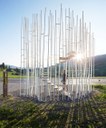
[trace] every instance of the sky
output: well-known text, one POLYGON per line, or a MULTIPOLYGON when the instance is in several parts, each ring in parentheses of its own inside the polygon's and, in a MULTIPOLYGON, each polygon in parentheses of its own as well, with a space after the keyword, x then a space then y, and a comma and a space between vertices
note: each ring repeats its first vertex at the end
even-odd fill
POLYGON ((31 18, 33 13, 40 13, 40 10, 44 10, 46 6, 47 10, 53 10, 51 11, 57 10, 57 12, 60 7, 60 4, 62 4, 63 8, 71 8, 69 9, 74 10, 75 14, 77 15, 77 14, 81 16, 82 11, 84 11, 85 19, 85 20, 87 23, 91 22, 92 26, 92 32, 94 32, 95 42, 95 55, 99 55, 106 54, 106 9, 106 0, 0 0, 0 64, 4 62, 5 64, 10 65, 20 66, 20 56, 21 32, 20 33, 21 27, 21 22, 23 17, 25 16, 29 18, 31 23, 31 18))

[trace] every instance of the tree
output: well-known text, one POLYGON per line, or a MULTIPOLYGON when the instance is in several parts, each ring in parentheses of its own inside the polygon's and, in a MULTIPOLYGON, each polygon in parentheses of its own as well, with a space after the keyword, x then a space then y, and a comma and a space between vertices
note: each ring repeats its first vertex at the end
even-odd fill
POLYGON ((4 61, 0 66, 1 69, 6 69, 6 67, 4 63, 4 61))

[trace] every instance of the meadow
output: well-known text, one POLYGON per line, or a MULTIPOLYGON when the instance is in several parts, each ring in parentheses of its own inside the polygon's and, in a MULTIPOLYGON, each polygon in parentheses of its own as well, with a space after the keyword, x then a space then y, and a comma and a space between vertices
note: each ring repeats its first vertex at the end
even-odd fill
POLYGON ((105 128, 106 124, 106 85, 102 86, 103 85, 97 85, 93 88, 95 88, 95 91, 90 94, 89 96, 85 96, 79 99, 75 99, 74 101, 67 102, 65 101, 57 102, 59 101, 51 102, 36 102, 33 98, 17 97, 9 96, 6 98, 0 97, 0 128, 105 128))

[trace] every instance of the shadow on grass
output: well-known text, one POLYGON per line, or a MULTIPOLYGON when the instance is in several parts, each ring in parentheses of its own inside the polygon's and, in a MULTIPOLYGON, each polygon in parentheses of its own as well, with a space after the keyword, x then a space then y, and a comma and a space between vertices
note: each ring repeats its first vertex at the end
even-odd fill
POLYGON ((83 96, 82 98, 69 102, 62 101, 58 102, 45 102, 47 103, 39 102, 35 102, 33 98, 32 99, 24 98, 14 101, 10 101, 5 104, 2 104, 0 108, 0 126, 7 128, 11 127, 15 128, 19 127, 24 128, 79 128, 105 128, 106 124, 106 100, 102 101, 97 98, 96 96, 90 95, 88 96, 83 96))

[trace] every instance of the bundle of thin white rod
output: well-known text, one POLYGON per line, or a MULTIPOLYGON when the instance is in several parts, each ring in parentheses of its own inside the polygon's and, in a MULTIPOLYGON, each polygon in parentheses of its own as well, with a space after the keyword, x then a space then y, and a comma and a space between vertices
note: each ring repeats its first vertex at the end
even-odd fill
POLYGON ((39 101, 56 100, 60 100, 60 96, 63 100, 66 95, 69 99, 76 98, 80 97, 92 91, 91 85, 91 81, 94 74, 94 37, 91 31, 91 23, 89 23, 88 28, 84 20, 84 11, 79 19, 77 14, 76 18, 74 15, 74 11, 70 11, 71 8, 63 10, 62 5, 58 14, 56 10, 53 14, 51 11, 47 12, 47 10, 42 11, 38 14, 34 14, 32 17, 32 23, 30 28, 29 19, 25 17, 22 21, 21 34, 21 62, 20 95, 31 97, 36 97, 39 101), (62 78, 62 74, 65 69, 67 79, 65 85, 61 82, 62 78))

